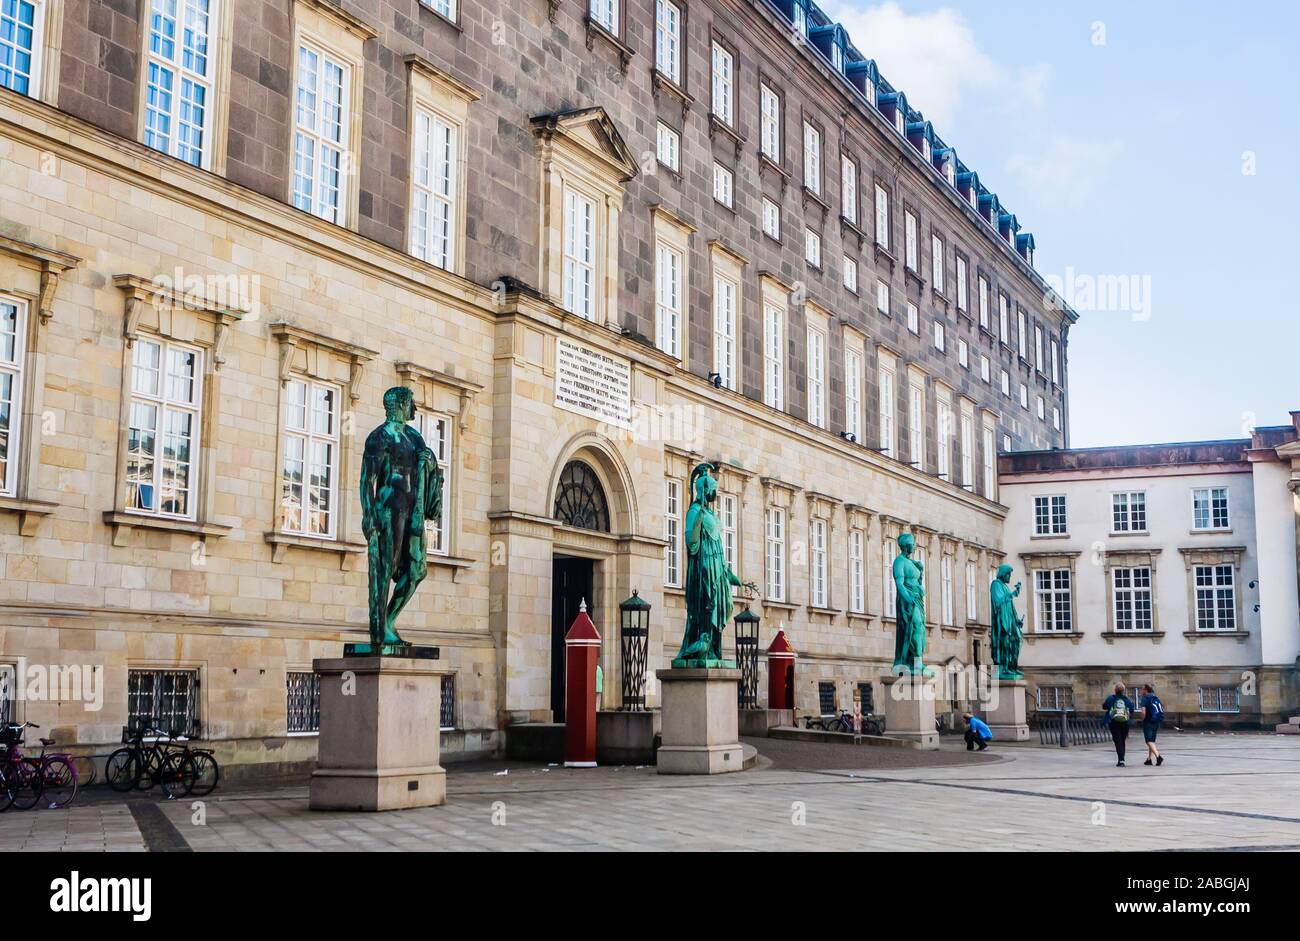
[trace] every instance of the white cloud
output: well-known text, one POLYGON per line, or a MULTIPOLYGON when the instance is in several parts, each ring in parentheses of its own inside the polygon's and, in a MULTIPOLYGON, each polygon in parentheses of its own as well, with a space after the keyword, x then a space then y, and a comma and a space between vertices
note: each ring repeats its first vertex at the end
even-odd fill
POLYGON ((1123 152, 1125 144, 1119 139, 1098 139, 1061 135, 1057 135, 1042 142, 1042 146, 1033 152, 1017 152, 1007 158, 1006 168, 1014 182, 1017 197, 1027 197, 1038 205, 1067 209, 1078 209, 1088 204, 1103 188, 1108 174, 1123 152))
POLYGON ((821 5, 827 14, 844 25, 857 48, 868 58, 873 58, 892 85, 906 93, 909 105, 922 111, 944 136, 956 124, 962 102, 972 95, 984 96, 985 102, 1002 101, 1007 108, 1043 107, 1050 74, 1049 66, 1042 63, 1010 68, 1000 64, 980 48, 973 32, 958 11, 945 7, 928 13, 906 14, 894 0, 864 9, 853 5, 849 0, 832 0, 821 5))

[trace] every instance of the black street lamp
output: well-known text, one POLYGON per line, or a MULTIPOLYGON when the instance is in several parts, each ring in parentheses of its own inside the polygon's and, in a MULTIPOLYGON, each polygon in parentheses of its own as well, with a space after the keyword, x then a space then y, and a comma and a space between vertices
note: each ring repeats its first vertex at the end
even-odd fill
POLYGON ((747 604, 734 618, 736 654, 741 673, 738 696, 740 709, 755 709, 759 708, 758 697, 758 640, 760 617, 752 612, 747 604))
POLYGON ((620 711, 643 711, 646 705, 646 681, 649 620, 651 605, 639 597, 639 591, 634 589, 633 595, 619 605, 620 616, 621 656, 621 685, 622 691, 620 711))

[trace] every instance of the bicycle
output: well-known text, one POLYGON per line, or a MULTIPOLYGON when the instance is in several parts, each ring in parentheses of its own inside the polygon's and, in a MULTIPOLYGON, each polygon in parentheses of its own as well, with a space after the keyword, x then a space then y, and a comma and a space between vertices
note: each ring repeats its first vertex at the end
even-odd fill
POLYGON ((190 794, 198 775, 197 765, 186 749, 177 751, 169 734, 156 728, 142 727, 133 735, 128 728, 123 730, 123 741, 127 744, 110 754, 105 766, 105 780, 114 791, 125 793, 134 789, 147 790, 158 784, 170 800, 190 794), (146 748, 144 738, 150 735, 155 736, 155 741, 146 748))
MULTIPOLYGON (((42 763, 36 759, 23 757, 21 750, 27 727, 40 728, 32 722, 20 724, 8 724, 0 730, 0 765, 3 769, 4 783, 0 791, 0 809, 11 807, 21 810, 33 809, 40 801, 46 785, 46 777, 42 763)), ((61 786, 61 778, 54 778, 56 786, 61 786)), ((62 788, 55 793, 62 797, 62 788)), ((75 796, 75 785, 72 790, 75 796)))
MULTIPOLYGON (((23 762, 32 764, 38 770, 42 780, 42 798, 50 810, 65 807, 72 803, 78 793, 80 781, 72 756, 67 753, 55 752, 47 754, 46 749, 58 744, 51 738, 39 738, 42 753, 36 758, 23 758, 23 762)), ((25 723, 28 727, 40 729, 40 726, 33 723, 25 723)))
MULTIPOLYGON (((854 730, 853 714, 842 710, 839 716, 823 720, 822 727, 828 731, 832 731, 853 734, 854 730)), ((882 735, 883 731, 879 723, 874 719, 866 715, 862 715, 859 734, 863 735, 878 736, 882 735)))

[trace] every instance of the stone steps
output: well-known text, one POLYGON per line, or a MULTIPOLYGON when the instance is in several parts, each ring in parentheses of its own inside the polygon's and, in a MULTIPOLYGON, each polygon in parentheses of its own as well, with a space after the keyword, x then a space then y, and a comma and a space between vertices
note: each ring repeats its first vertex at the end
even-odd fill
POLYGON ((1285 723, 1277 725, 1275 730, 1277 734, 1300 735, 1300 716, 1293 716, 1285 723))

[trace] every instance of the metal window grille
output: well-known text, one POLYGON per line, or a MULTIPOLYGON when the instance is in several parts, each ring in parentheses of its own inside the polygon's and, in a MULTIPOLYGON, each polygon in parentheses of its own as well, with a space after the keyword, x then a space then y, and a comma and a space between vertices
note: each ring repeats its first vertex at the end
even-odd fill
POLYGON ((3 664, 0 668, 0 725, 13 722, 13 703, 16 696, 16 674, 13 665, 3 664))
POLYGON ((196 735, 199 726, 197 712, 199 677, 198 670, 129 670, 128 675, 128 730, 135 733, 146 727, 158 728, 170 734, 196 735))
POLYGON ((1057 712, 1074 709, 1074 699, 1072 686, 1040 686, 1037 691, 1038 697, 1037 709, 1042 712, 1057 712))
POLYGON ((836 700, 836 686, 834 682, 823 681, 818 684, 820 715, 837 715, 836 700))
POLYGON ((452 730, 456 728, 455 718, 456 714, 456 686, 454 674, 444 674, 441 678, 440 717, 440 728, 444 730, 452 730))
POLYGON ((859 695, 861 712, 865 715, 874 712, 874 687, 870 681, 858 682, 859 695))
POLYGON ((320 704, 321 676, 312 672, 287 672, 286 677, 287 705, 287 729, 289 733, 303 733, 318 732, 320 728, 320 704))
POLYGON ((1240 689, 1235 686, 1201 686, 1199 690, 1199 704, 1201 713, 1240 713, 1240 689))

